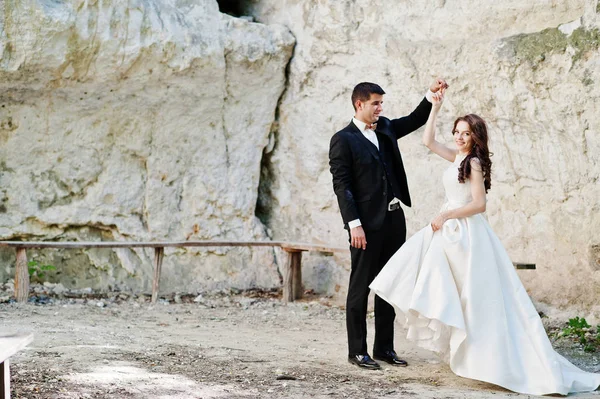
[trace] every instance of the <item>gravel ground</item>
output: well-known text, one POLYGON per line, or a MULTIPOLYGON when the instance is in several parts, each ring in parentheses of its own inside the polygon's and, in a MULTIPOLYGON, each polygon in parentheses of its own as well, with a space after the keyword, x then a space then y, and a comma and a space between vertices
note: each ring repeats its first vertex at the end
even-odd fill
MULTIPOLYGON (((149 304, 149 296, 120 293, 97 295, 88 290, 73 292, 59 288, 56 295, 52 286, 34 288, 35 295, 28 304, 0 303, 0 332, 34 332, 34 342, 11 359, 11 385, 13 398, 306 398, 527 398, 493 385, 457 377, 434 355, 418 348, 404 339, 402 328, 397 327, 396 350, 410 363, 408 368, 383 367, 383 371, 365 371, 349 365, 346 360, 345 318, 343 309, 329 304, 328 299, 313 296, 291 304, 282 303, 278 292, 253 291, 171 296, 154 305, 149 304)), ((598 353, 584 353, 579 346, 567 338, 554 342, 558 351, 584 369, 600 372, 600 357, 598 353)), ((600 398, 600 391, 569 396, 579 398, 600 398)), ((561 326, 557 322, 544 319, 549 331, 561 326)), ((373 331, 373 320, 369 317, 369 332, 373 331)))

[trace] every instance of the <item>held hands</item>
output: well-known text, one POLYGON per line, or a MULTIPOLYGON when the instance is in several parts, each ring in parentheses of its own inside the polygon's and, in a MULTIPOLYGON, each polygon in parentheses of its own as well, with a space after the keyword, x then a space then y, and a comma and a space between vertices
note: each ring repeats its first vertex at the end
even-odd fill
POLYGON ((439 110, 444 99, 445 91, 449 86, 443 78, 437 78, 434 82, 430 87, 430 90, 433 94, 431 98, 432 103, 434 107, 434 109, 439 110))
POLYGON ((431 226, 434 232, 441 229, 443 225, 448 219, 448 218, 445 213, 442 213, 436 217, 431 223, 431 226))
POLYGON ((437 92, 436 92, 431 96, 433 107, 437 109, 440 109, 444 99, 445 91, 445 87, 437 92))
POLYGON ((350 230, 351 240, 351 246, 355 248, 366 250, 366 243, 367 245, 365 233, 362 227, 363 226, 358 226, 356 227, 355 227, 350 230))
POLYGON ((436 78, 436 80, 431 84, 430 88, 431 92, 436 93, 440 90, 444 90, 448 88, 449 86, 446 81, 442 78, 436 78))

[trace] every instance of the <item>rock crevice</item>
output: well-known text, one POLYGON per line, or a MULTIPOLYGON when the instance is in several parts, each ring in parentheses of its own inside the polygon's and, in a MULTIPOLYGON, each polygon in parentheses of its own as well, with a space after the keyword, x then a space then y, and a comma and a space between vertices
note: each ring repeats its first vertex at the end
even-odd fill
MULTIPOLYGON (((35 237, 39 239, 104 240, 266 239, 265 228, 254 215, 263 149, 267 144, 277 104, 285 85, 285 70, 294 46, 294 37, 283 26, 256 24, 220 13, 216 1, 194 0, 175 7, 159 2, 132 2, 50 3, 43 1, 6 4, 6 11, 0 18, 0 47, 4 49, 0 64, 0 147, 5 212, 0 213, 0 236, 5 239, 35 237), (81 228, 101 225, 105 235, 86 236, 81 228)), ((272 249, 224 249, 217 251, 198 250, 166 252, 164 263, 164 290, 195 291, 233 286, 241 288, 279 286, 280 280, 272 249)), ((112 255, 100 262, 90 250, 84 257, 66 251, 32 251, 31 256, 54 262, 61 273, 54 277, 67 286, 88 284, 95 289, 118 285, 138 289, 146 289, 153 255, 144 251, 129 251, 136 256, 122 254, 112 255), (97 269, 94 279, 77 279, 76 275, 86 275, 89 268, 97 269)), ((13 275, 11 262, 0 268, 0 279, 7 280, 13 275)))
MULTIPOLYGON (((160 1, 37 2, 6 2, 0 26, 0 237, 85 239, 84 226, 108 228, 107 234, 92 239, 170 240, 191 239, 264 239, 306 241, 346 247, 347 243, 328 171, 328 146, 331 135, 349 122, 354 113, 349 100, 351 88, 359 81, 376 81, 387 91, 384 115, 394 117, 408 114, 421 99, 434 76, 444 75, 451 84, 439 121, 440 138, 451 144, 448 130, 456 116, 474 111, 488 120, 494 164, 492 189, 488 198, 487 217, 514 261, 537 264, 537 272, 519 272, 535 301, 598 312, 600 277, 597 266, 600 185, 600 148, 598 96, 593 83, 600 81, 600 20, 597 0, 478 2, 389 3, 384 10, 378 1, 328 0, 310 3, 302 0, 191 0, 171 5, 160 1)), ((278 250, 223 249, 166 251, 163 289, 176 291, 279 286, 278 250)), ((406 210, 409 235, 428 223, 444 200, 439 180, 445 163, 422 147, 418 131, 399 141, 415 206, 406 210)), ((84 274, 92 267, 96 277, 64 284, 125 284, 134 289, 146 287, 152 254, 137 250, 130 254, 72 256, 67 270, 84 274)), ((347 255, 330 257, 308 254, 303 258, 305 287, 344 299, 349 263, 347 255)), ((12 277, 11 262, 0 268, 0 281, 12 277)))

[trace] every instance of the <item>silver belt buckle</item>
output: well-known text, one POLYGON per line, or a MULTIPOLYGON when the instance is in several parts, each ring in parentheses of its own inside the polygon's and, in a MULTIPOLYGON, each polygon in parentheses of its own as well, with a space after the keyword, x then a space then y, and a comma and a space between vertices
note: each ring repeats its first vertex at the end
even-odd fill
POLYGON ((398 209, 400 209, 400 201, 398 198, 394 198, 393 200, 389 202, 388 207, 388 211, 394 211, 398 209))

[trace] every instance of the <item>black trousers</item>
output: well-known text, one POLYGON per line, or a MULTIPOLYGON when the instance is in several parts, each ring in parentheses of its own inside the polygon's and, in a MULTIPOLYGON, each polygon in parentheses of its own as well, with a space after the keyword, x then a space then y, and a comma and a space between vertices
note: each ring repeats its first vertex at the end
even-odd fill
MULTIPOLYGON (((369 285, 394 253, 399 249, 406 239, 406 227, 404 214, 401 208, 387 213, 381 230, 365 232, 367 244, 365 251, 350 246, 352 267, 346 305, 346 320, 348 336, 349 356, 367 354, 367 332, 366 319, 369 290, 369 285)), ((394 349, 393 345, 395 312, 394 307, 375 295, 375 336, 373 353, 381 353, 385 351, 394 349)))

